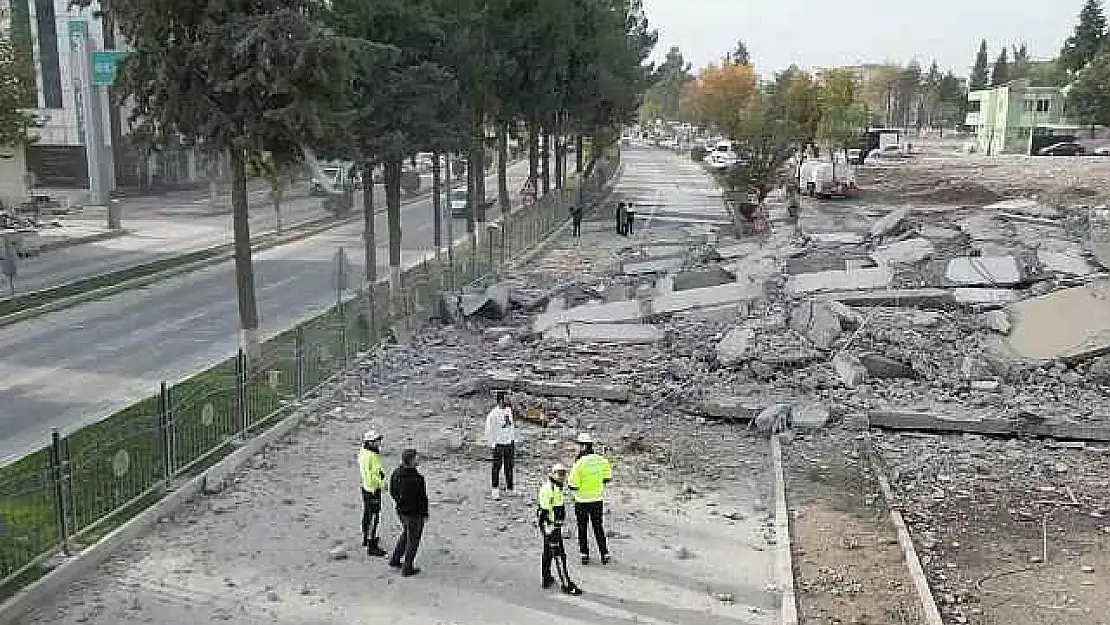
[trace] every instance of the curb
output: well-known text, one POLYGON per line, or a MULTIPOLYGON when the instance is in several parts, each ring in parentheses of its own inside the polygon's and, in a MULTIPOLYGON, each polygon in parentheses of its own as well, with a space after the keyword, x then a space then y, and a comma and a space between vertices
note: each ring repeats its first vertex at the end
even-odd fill
POLYGON ((882 494, 890 510, 890 518, 895 527, 899 544, 902 549, 904 558, 920 602, 926 625, 944 625, 930 587, 908 529, 900 512, 895 508, 893 492, 885 473, 879 465, 877 454, 869 436, 867 444, 871 445, 870 463, 877 477, 882 494))
POLYGON ((776 554, 775 563, 775 575, 782 597, 780 612, 780 624, 785 625, 798 625, 799 619, 797 611, 797 605, 792 558, 792 545, 790 537, 790 523, 786 497, 785 479, 782 461, 782 453, 779 435, 774 435, 771 439, 771 447, 774 476, 776 554))
POLYGON ((129 520, 77 555, 71 557, 0 605, 0 625, 17 625, 22 617, 32 610, 43 605, 45 601, 64 592, 65 587, 107 561, 119 548, 143 535, 161 519, 172 513, 185 504, 208 491, 210 486, 222 483, 239 470, 254 456, 287 435, 299 425, 302 419, 336 396, 343 386, 339 385, 322 392, 319 397, 304 404, 287 417, 253 438, 248 440, 237 450, 196 476, 177 486, 143 512, 129 520))
POLYGON ((80 245, 94 243, 113 239, 130 233, 128 229, 120 229, 100 233, 67 239, 63 241, 58 241, 42 245, 34 249, 34 254, 37 255, 43 253, 80 245))

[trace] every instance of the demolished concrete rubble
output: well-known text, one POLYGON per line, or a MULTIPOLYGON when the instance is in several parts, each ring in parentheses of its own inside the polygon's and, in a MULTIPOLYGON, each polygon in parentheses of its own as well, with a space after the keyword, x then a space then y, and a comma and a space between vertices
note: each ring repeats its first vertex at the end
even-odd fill
POLYGON ((895 210, 889 213, 876 222, 870 229, 870 236, 874 239, 880 239, 895 233, 900 229, 904 222, 910 215, 912 211, 912 207, 904 207, 895 210))
POLYGON ((716 348, 716 356, 718 363, 724 366, 732 366, 740 363, 748 358, 751 343, 755 337, 755 331, 752 327, 742 326, 731 330, 721 339, 716 348))
POLYGON ((877 248, 871 253, 871 257, 878 265, 909 265, 918 263, 932 257, 936 251, 932 242, 923 238, 913 238, 884 245, 877 248))
POLYGON ((1110 352, 1110 282, 1104 281, 1059 291, 1013 304, 1006 309, 1013 325, 1008 344, 1018 356, 1034 361, 1057 360, 1073 361, 1086 359, 1110 352))
POLYGON ((662 341, 665 337, 665 332, 653 326, 642 324, 603 324, 569 323, 548 329, 544 333, 544 339, 568 343, 598 343, 643 344, 656 343, 662 341))
POLYGON ((842 333, 841 316, 836 313, 830 303, 816 300, 806 300, 794 306, 791 312, 789 324, 791 328, 808 338, 818 349, 829 350, 842 333))
POLYGON ((1046 270, 1062 274, 1078 276, 1085 276, 1097 272, 1096 268, 1084 258, 1069 254, 1050 251, 1042 248, 1037 251, 1037 259, 1046 270))
POLYGON ((1023 272, 1014 257, 967 257, 953 259, 949 261, 944 277, 951 283, 956 285, 996 287, 1001 286, 1011 286, 1019 284, 1024 280, 1023 272))
POLYGON ((894 279, 894 271, 889 267, 852 270, 836 270, 805 274, 798 274, 790 277, 786 286, 787 295, 798 296, 824 292, 880 289, 891 285, 894 279))
POLYGON ((832 360, 833 366, 842 383, 848 388, 853 389, 857 387, 865 381, 867 377, 867 371, 856 356, 844 353, 838 353, 832 360))

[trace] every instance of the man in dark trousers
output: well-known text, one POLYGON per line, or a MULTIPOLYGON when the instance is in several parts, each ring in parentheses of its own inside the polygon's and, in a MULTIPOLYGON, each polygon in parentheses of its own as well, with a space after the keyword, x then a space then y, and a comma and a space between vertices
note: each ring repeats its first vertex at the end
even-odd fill
POLYGON ((625 202, 618 202, 616 209, 616 233, 619 235, 625 235, 625 222, 626 218, 625 213, 625 202))
POLYGON ((581 226, 585 207, 577 203, 570 207, 570 211, 572 220, 572 236, 579 238, 581 237, 581 226))
POLYGON ((498 501, 501 497, 499 488, 500 474, 504 468, 506 487, 509 494, 513 492, 514 484, 515 422, 512 406, 505 392, 499 391, 496 396, 497 405, 488 413, 485 426, 485 437, 492 450, 491 486, 492 484, 491 498, 498 501))
POLYGON ((633 229, 636 213, 636 205, 633 203, 628 203, 625 210, 625 219, 626 221, 624 231, 625 236, 631 236, 633 233, 633 229))
POLYGON ((387 552, 380 548, 377 533, 380 518, 382 490, 385 474, 382 468, 380 453, 380 446, 383 436, 379 433, 371 429, 363 435, 363 444, 358 453, 358 458, 363 506, 362 528, 363 536, 363 545, 367 550, 368 555, 378 557, 387 555, 387 552))
POLYGON ((413 566, 425 523, 429 515, 429 506, 424 477, 417 471, 417 453, 415 449, 407 449, 402 453, 401 464, 393 473, 390 482, 390 492, 396 504, 396 511, 402 525, 402 533, 395 546, 389 563, 392 568, 400 568, 403 576, 408 577, 418 574, 421 570, 413 566))
POLYGON ((565 517, 565 510, 563 489, 566 482, 567 468, 557 463, 551 470, 548 480, 541 485, 537 496, 538 512, 538 526, 543 537, 542 568, 542 586, 545 590, 556 584, 556 578, 552 575, 551 568, 554 563, 561 589, 566 594, 581 595, 582 591, 571 581, 567 567, 565 550, 561 530, 565 517))
POLYGON ((592 526, 602 564, 608 564, 610 560, 603 522, 603 501, 606 488, 612 478, 610 462, 595 451, 593 438, 586 432, 576 438, 581 450, 568 476, 568 486, 574 493, 578 537, 582 564, 587 565, 590 561, 588 539, 588 529, 592 526))

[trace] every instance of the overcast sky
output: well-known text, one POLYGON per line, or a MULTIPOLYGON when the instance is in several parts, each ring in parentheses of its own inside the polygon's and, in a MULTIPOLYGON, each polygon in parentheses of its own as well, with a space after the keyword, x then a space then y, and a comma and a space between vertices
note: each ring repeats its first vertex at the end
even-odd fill
POLYGON ((649 19, 660 35, 655 57, 662 58, 671 45, 679 46, 687 60, 697 69, 724 56, 739 38, 746 42, 757 70, 764 76, 794 64, 804 67, 816 67, 892 61, 904 64, 916 56, 926 68, 934 57, 942 67, 967 76, 981 38, 989 41, 992 63, 1002 44, 1027 42, 1032 59, 1053 57, 1073 28, 1084 0, 642 0, 649 19))

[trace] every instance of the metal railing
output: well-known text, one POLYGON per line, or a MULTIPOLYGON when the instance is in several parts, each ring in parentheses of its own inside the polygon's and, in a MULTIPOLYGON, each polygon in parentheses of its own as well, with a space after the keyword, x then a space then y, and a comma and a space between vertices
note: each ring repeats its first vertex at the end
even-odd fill
POLYGON ((617 164, 617 155, 585 182, 571 181, 566 188, 553 190, 532 206, 515 208, 455 245, 436 250, 402 273, 399 286, 392 294, 388 282, 377 282, 372 294, 362 293, 342 301, 325 312, 267 340, 252 358, 243 353, 178 383, 162 383, 155 394, 99 422, 66 435, 53 432, 52 444, 0 470, 0 598, 49 569, 53 558, 74 553, 157 500, 167 491, 235 449, 243 440, 282 419, 334 377, 343 374, 361 355, 381 344, 401 325, 409 329, 437 312, 444 295, 497 273, 506 262, 536 245, 567 220, 571 203, 578 200, 579 186, 587 203, 598 200, 617 164))

